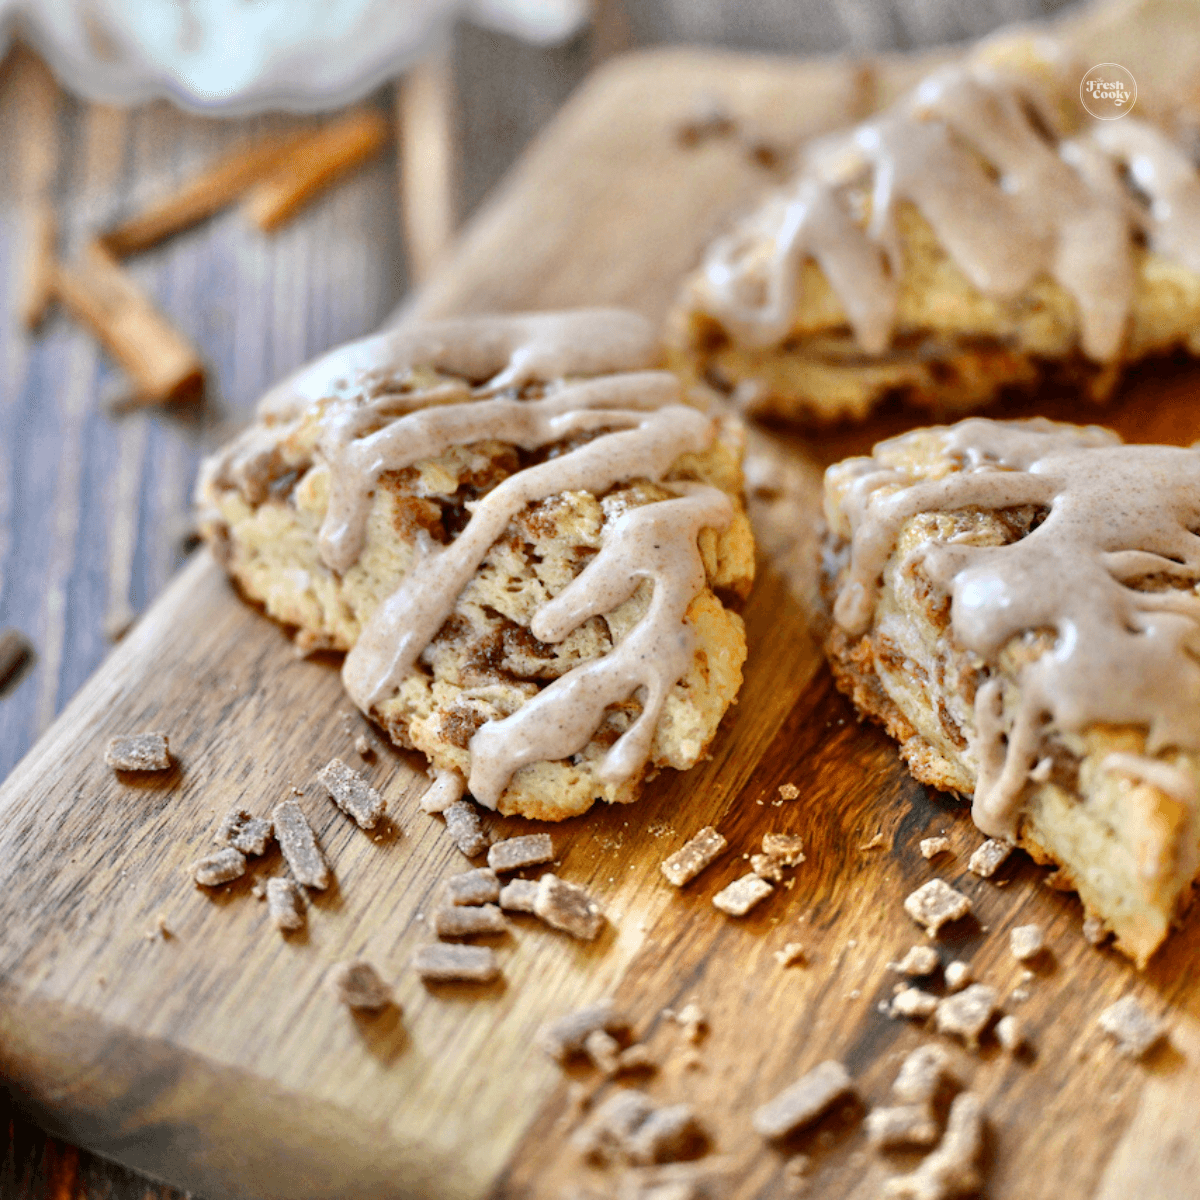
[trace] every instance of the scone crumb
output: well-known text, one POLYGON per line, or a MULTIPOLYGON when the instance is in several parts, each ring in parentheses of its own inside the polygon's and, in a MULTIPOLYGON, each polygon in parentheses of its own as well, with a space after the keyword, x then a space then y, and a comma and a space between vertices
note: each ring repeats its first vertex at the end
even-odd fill
POLYGON ((890 1010, 892 1015, 906 1018, 923 1019, 933 1014, 938 1007, 939 1001, 935 995, 920 989, 910 987, 903 989, 893 997, 890 1010))
POLYGON ((995 839, 989 839, 979 846, 971 856, 968 862, 968 870, 983 878, 990 878, 1009 857, 1013 848, 1009 843, 995 839))
POLYGON ((565 881, 551 872, 540 877, 534 902, 534 913, 547 924, 580 940, 590 941, 599 936, 605 921, 599 906, 585 889, 565 881))
POLYGON ((1082 930, 1085 940, 1095 947, 1102 944, 1108 936, 1108 931, 1103 920, 1096 916, 1089 916, 1084 919, 1082 930))
POLYGON ((718 909, 732 916, 743 916, 774 891, 772 884, 751 872, 728 885, 714 896, 712 902, 718 909))
POLYGON ((543 1050, 558 1062, 564 1062, 572 1056, 583 1052, 587 1036, 598 1029, 611 1034, 627 1028, 628 1022, 618 1011, 612 998, 604 998, 560 1017, 543 1028, 537 1036, 537 1043, 543 1050))
POLYGON ((983 1182, 979 1164, 983 1149, 984 1115, 981 1101, 973 1093, 965 1092, 957 1096, 951 1105, 945 1133, 939 1146, 924 1159, 912 1173, 887 1180, 884 1195, 892 1200, 944 1200, 975 1192, 983 1182))
POLYGON ((491 947, 450 943, 432 943, 421 947, 412 959, 412 965, 420 977, 427 982, 472 982, 485 983, 494 980, 499 974, 499 965, 494 951, 491 947))
POLYGON ((296 930, 304 926, 305 920, 303 893, 301 889, 293 880, 283 877, 275 877, 267 881, 265 893, 268 905, 268 917, 279 930, 296 930))
POLYGON ((431 783, 419 801, 420 810, 429 813, 444 813, 454 804, 461 800, 465 791, 465 780, 457 771, 436 771, 433 776, 431 783))
POLYGON ((948 990, 954 992, 960 991, 973 981, 973 975, 970 965, 960 960, 954 960, 946 966, 944 973, 945 982, 948 990))
POLYGON ((317 775, 317 779, 338 807, 353 819, 359 827, 365 830, 373 829, 385 812, 386 802, 361 774, 335 756, 317 775))
POLYGON ((781 883, 784 878, 783 868, 778 860, 767 854, 753 854, 749 860, 752 872, 760 878, 773 883, 781 883))
POLYGON ((943 853, 951 853, 951 844, 949 838, 942 836, 923 838, 919 843, 920 852, 925 859, 929 860, 943 853))
POLYGON ((774 952, 773 956, 780 966, 785 968, 803 962, 805 958, 804 944, 797 942, 787 942, 782 949, 774 952))
POLYGON ((264 854, 274 834, 272 821, 254 817, 247 809, 238 807, 231 810, 222 821, 216 839, 220 843, 231 846, 248 856, 260 856, 264 854))
POLYGON ((958 1081, 952 1070, 951 1054, 942 1046, 935 1043, 928 1043, 918 1047, 907 1055, 892 1086, 893 1095, 904 1105, 931 1105, 944 1089, 957 1087, 958 1081))
POLYGON ((858 849, 861 851, 869 851, 881 848, 887 843, 882 831, 878 831, 873 837, 866 842, 859 845, 858 849))
POLYGON ((960 992, 942 999, 937 1005, 935 1015, 936 1025, 939 1031, 959 1037, 971 1047, 977 1046, 980 1035, 984 1032, 996 1011, 998 998, 995 989, 985 984, 975 983, 960 992))
POLYGON ((763 835, 762 848, 764 854, 778 861, 783 867, 794 867, 806 861, 803 851, 803 839, 798 835, 774 832, 763 835))
POLYGON ((105 762, 111 768, 118 771, 141 772, 154 772, 169 770, 172 764, 169 749, 169 736, 163 732, 145 732, 118 736, 111 739, 105 752, 105 762))
POLYGON ((681 887, 697 876, 727 848, 727 840, 712 827, 708 826, 703 828, 680 849, 659 864, 662 873, 673 886, 681 887))
POLYGON ((592 1030, 585 1036, 583 1050, 595 1067, 604 1075, 611 1076, 617 1072, 620 1052, 620 1044, 612 1035, 602 1028, 592 1030))
POLYGON ((361 759, 368 760, 374 757, 375 753, 375 748, 365 735, 359 734, 355 739, 354 745, 355 751, 361 759))
POLYGON ((928 1106, 921 1104, 906 1105, 877 1108, 868 1113, 865 1122, 868 1143, 873 1149, 882 1150, 911 1146, 926 1147, 935 1144, 940 1134, 939 1127, 928 1106))
POLYGON ((196 884, 207 887, 216 887, 239 878, 245 873, 247 864, 244 854, 232 847, 227 847, 192 863, 190 870, 196 884))
POLYGON ((648 1165, 678 1161, 685 1156, 691 1146, 698 1142, 702 1136, 702 1131, 691 1104, 681 1103, 653 1109, 648 1115, 632 1132, 625 1145, 624 1154, 626 1161, 636 1165, 648 1165))
POLYGON ((315 836, 303 812, 295 801, 287 800, 277 804, 272 813, 276 837, 285 860, 296 881, 304 886, 319 889, 327 888, 330 880, 330 872, 328 864, 316 841, 315 836))
POLYGON ((1116 1040, 1118 1050, 1129 1057, 1142 1058, 1166 1036, 1165 1024, 1149 1015, 1133 996, 1129 994, 1106 1009, 1098 1017, 1098 1023, 1102 1029, 1116 1040))
POLYGON ((391 988, 384 982, 371 964, 362 960, 339 962, 330 969, 327 977, 328 986, 340 1002, 353 1009, 378 1010, 390 1005, 393 1001, 391 988))
POLYGON ((1026 1041, 1023 1023, 1019 1017, 1013 1014, 1008 1014, 998 1021, 995 1032, 1000 1045, 1008 1052, 1014 1053, 1022 1048, 1026 1041))
POLYGON ((762 1138, 772 1140, 782 1138, 819 1119, 837 1103, 853 1092, 853 1084, 843 1064, 835 1060, 828 1060, 821 1063, 766 1104, 758 1108, 752 1116, 752 1127, 762 1138))
POLYGON ((1010 947, 1012 955, 1019 961, 1026 962, 1035 958, 1041 953, 1045 946, 1045 939, 1041 927, 1036 924, 1030 924, 1013 928, 1010 933, 1010 947))
POLYGON ((536 880, 515 879, 501 886, 498 900, 502 910, 534 914, 538 887, 536 880))
POLYGON ((940 964, 940 956, 934 948, 926 945, 913 945, 901 960, 887 964, 889 970, 912 977, 924 977, 932 974, 940 964))
POLYGON ((444 905, 434 913, 434 925, 438 938, 451 939, 502 934, 507 931, 507 923, 501 910, 494 904, 489 903, 476 906, 444 905))
POLYGON ((904 901, 905 910, 915 921, 924 926, 931 937, 936 937, 942 926, 947 923, 961 918, 971 911, 971 902, 966 896, 952 888, 940 879, 932 879, 910 894, 904 901))
POLYGON ((687 1041, 693 1044, 700 1043, 708 1029, 708 1022, 707 1017, 701 1008, 694 1002, 689 1002, 678 1012, 673 1014, 674 1021, 680 1026, 687 1041))
POLYGON ((446 895, 450 905, 461 906, 473 906, 494 903, 500 900, 501 890, 499 878, 490 868, 479 868, 450 876, 446 883, 446 895))
POLYGON ((573 1147, 585 1158, 602 1165, 617 1161, 626 1161, 630 1139, 654 1110, 654 1104, 641 1091, 619 1088, 606 1098, 573 1134, 571 1140, 573 1147))
MULTIPOLYGON (((474 805, 468 801, 460 799, 452 802, 443 811, 446 829, 462 854, 470 859, 476 857, 488 850, 488 840, 482 826, 480 815, 474 805)), ((440 782, 440 778, 434 785, 435 789, 440 782)))
POLYGON ((553 841, 548 833, 538 833, 515 837, 496 842, 488 849, 488 866, 497 873, 507 873, 551 862, 554 857, 553 841))
POLYGON ((779 786, 778 793, 782 800, 787 801, 792 801, 798 799, 800 795, 800 789, 794 784, 789 782, 779 786))

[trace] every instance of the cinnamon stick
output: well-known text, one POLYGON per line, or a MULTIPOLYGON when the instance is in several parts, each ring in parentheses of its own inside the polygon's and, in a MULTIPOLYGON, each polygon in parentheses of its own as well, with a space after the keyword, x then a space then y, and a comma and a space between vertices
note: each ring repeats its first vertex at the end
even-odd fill
POLYGON ((141 406, 196 399, 203 390, 204 370, 196 349, 175 330, 105 246, 91 241, 80 262, 71 266, 59 263, 55 271, 55 293, 72 314, 90 328, 129 375, 134 386, 133 402, 141 406))
POLYGON ((388 139, 391 125, 382 114, 373 110, 359 110, 309 135, 290 151, 270 176, 254 186, 244 200, 244 207, 249 216, 264 231, 274 230, 291 218, 306 204, 333 182, 378 154, 388 139))

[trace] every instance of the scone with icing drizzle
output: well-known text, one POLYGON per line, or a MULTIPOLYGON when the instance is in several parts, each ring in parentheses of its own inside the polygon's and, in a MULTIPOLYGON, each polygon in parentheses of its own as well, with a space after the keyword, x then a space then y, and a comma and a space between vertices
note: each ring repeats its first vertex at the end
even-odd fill
POLYGON ((1088 118, 1076 99, 1079 75, 1011 46, 987 48, 963 63, 942 67, 887 111, 842 134, 822 138, 808 148, 798 174, 710 247, 701 267, 685 286, 669 335, 674 364, 728 393, 747 412, 812 426, 860 419, 888 396, 947 415, 974 409, 1007 391, 1027 389, 1048 378, 1063 380, 1095 399, 1105 399, 1126 363, 1181 347, 1200 353, 1200 175, 1190 157, 1164 133, 1135 114, 1111 122, 1088 118))
POLYGON ((838 683, 861 711, 885 725, 918 780, 973 797, 973 817, 984 834, 1024 845, 1039 861, 1056 861, 1091 917, 1103 922, 1125 952, 1142 965, 1165 938, 1200 866, 1200 449, 1126 444, 1108 430, 1038 420, 1007 422, 971 419, 953 426, 924 429, 878 444, 870 458, 852 458, 828 469, 825 484, 827 536, 824 572, 829 614, 826 650, 838 683))
POLYGON ((615 309, 461 319, 411 326, 348 345, 313 364, 263 398, 254 425, 203 466, 199 487, 203 532, 244 593, 297 632, 301 647, 347 651, 342 677, 351 699, 399 744, 425 753, 450 798, 466 789, 480 802, 503 812, 553 820, 579 814, 597 800, 635 800, 647 775, 665 766, 686 770, 701 758, 739 688, 746 649, 743 622, 732 608, 753 582, 753 542, 741 500, 740 435, 734 425, 688 404, 674 375, 654 368, 654 333, 639 316, 615 309))

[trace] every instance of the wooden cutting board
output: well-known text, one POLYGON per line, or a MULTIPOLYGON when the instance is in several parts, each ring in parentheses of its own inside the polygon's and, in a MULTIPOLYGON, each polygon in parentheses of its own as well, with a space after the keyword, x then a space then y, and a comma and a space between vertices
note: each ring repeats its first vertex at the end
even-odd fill
MULTIPOLYGON (((374 839, 347 823, 313 783, 314 772, 368 728, 343 695, 335 662, 298 660, 280 629, 238 599, 205 553, 199 553, 0 790, 0 1075, 42 1124, 69 1139, 207 1197, 339 1198, 612 1195, 615 1179, 583 1168, 567 1144, 574 1095, 604 1086, 582 1068, 567 1077, 531 1044, 541 1024, 597 996, 615 994, 662 1067, 641 1085, 654 1099, 696 1105, 720 1167, 709 1194, 743 1198, 796 1194, 785 1164, 796 1151, 809 1155, 809 1195, 868 1198, 899 1164, 868 1156, 859 1122, 839 1119, 784 1147, 765 1147, 750 1129, 750 1112, 823 1058, 844 1060, 866 1105, 884 1103, 900 1057, 933 1034, 879 1013, 897 978, 885 965, 920 938, 900 907, 906 893, 936 874, 971 895, 976 914, 943 943, 997 989, 1026 1021, 1035 1052, 1017 1060, 992 1047, 960 1056, 963 1075, 985 1099, 991 1119, 987 1195, 1021 1200, 1200 1196, 1200 1138, 1192 1107, 1200 1082, 1200 918, 1194 914, 1144 975, 1081 940, 1079 902, 1046 886, 1047 873, 1018 856, 990 883, 964 872, 978 838, 963 807, 912 782, 883 735, 860 724, 835 690, 806 631, 806 546, 821 468, 904 424, 894 413, 865 429, 815 440, 778 440, 790 464, 792 509, 759 507, 765 562, 745 612, 751 653, 743 692, 701 767, 657 779, 640 803, 551 827, 489 817, 497 835, 550 827, 563 876, 593 889, 610 920, 599 942, 583 946, 520 917, 499 946, 504 981, 488 987, 424 987, 407 968, 445 877, 469 865, 417 802, 426 782, 417 759, 384 749, 365 772, 388 798, 394 824, 374 839), (233 804, 265 812, 295 786, 334 866, 338 884, 314 900, 307 932, 284 939, 268 925, 251 883, 282 868, 276 856, 215 896, 192 887, 185 872, 233 804), (809 861, 746 920, 724 918, 710 902, 771 830, 802 833, 809 861), (1130 990, 1171 1017, 1171 1044, 1142 1065, 1120 1059, 1093 1025, 1099 1009, 1130 990), (367 956, 394 982, 402 1010, 355 1018, 321 986, 327 967, 348 956, 367 956), (110 735, 145 728, 168 729, 178 767, 167 779, 116 780, 101 759, 110 735), (665 885, 657 865, 701 826, 713 823, 729 838, 731 852, 683 892, 665 885), (1028 983, 1007 950, 1007 929, 1034 920, 1047 930, 1051 950, 1028 983), (662 1012, 693 1001, 708 1015, 708 1035, 694 1047, 662 1012), (956 854, 930 865, 916 851, 920 838, 945 832, 956 854), (781 968, 773 953, 794 940, 806 945, 805 964, 781 968), (780 801, 782 783, 798 784, 800 799, 780 801)), ((908 82, 929 61, 803 64, 677 50, 630 57, 604 70, 576 97, 468 234, 457 257, 411 308, 422 315, 624 301, 659 319, 708 237, 772 176, 756 146, 786 159, 805 136, 864 113, 908 82), (682 146, 678 131, 707 93, 735 114, 745 135, 682 146)), ((1138 440, 1188 441, 1200 435, 1194 370, 1145 369, 1102 417, 1138 440)), ((1091 58, 1141 62, 1122 6, 1071 30, 1091 58)), ((1134 32, 1179 28, 1178 7, 1151 6, 1134 32)), ((1069 401, 1046 398, 1038 411, 1079 415, 1069 401)))

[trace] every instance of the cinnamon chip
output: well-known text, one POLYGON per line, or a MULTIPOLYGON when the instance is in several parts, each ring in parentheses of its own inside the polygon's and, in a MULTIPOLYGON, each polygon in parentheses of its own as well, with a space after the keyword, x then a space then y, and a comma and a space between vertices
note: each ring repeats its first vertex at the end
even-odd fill
POLYGON ((902 959, 897 962, 888 962, 888 969, 912 977, 921 977, 930 975, 940 966, 940 957, 934 948, 923 945, 915 945, 910 948, 902 959))
MULTIPOLYGON (((483 853, 488 847, 488 840, 483 830, 479 813, 473 804, 465 800, 457 800, 446 807, 443 813, 447 830, 461 852, 468 858, 473 858, 483 853)), ((433 785, 436 789, 441 779, 433 785)))
POLYGON ((294 800, 286 800, 275 806, 272 815, 277 839, 284 857, 296 881, 305 886, 317 889, 325 889, 331 880, 328 864, 316 841, 315 836, 303 812, 294 800))
POLYGON ((642 1093, 634 1090, 618 1090, 609 1095, 572 1137, 572 1144, 587 1158, 601 1165, 617 1162, 637 1166, 676 1161, 686 1155, 701 1139, 703 1134, 692 1107, 686 1104, 658 1107, 642 1093))
POLYGON ((983 1149, 984 1115, 982 1104, 974 1094, 967 1092, 956 1097, 951 1106, 946 1131, 940 1145, 920 1163, 916 1170, 907 1175, 894 1177, 887 1182, 884 1193, 891 1200, 946 1200, 977 1191, 982 1183, 980 1164, 983 1149))
POLYGON ((169 751, 168 734, 160 732, 147 732, 138 734, 118 736, 109 742, 105 755, 105 763, 115 770, 139 772, 167 771, 172 766, 169 751))
POLYGON ((944 976, 947 989, 951 992, 960 991, 973 981, 972 971, 968 964, 959 960, 954 960, 945 967, 944 976))
POLYGON ((1036 923, 1013 928, 1010 933, 1010 948, 1013 956, 1019 961, 1025 962, 1037 957, 1045 947, 1045 939, 1042 929, 1036 923))
POLYGON ((1164 1024, 1147 1013, 1132 995, 1123 998, 1104 1010, 1098 1018, 1098 1023, 1102 1029, 1116 1040, 1120 1052, 1130 1057, 1142 1058, 1165 1037, 1166 1032, 1164 1024))
POLYGON ((772 1100, 755 1111, 752 1117, 752 1126, 761 1137, 772 1140, 784 1137, 814 1122, 826 1113, 837 1103, 853 1093, 853 1084, 845 1068, 839 1061, 827 1060, 816 1067, 772 1100))
POLYGON ((628 1022, 618 1011, 613 1000, 605 998, 567 1014, 544 1027, 540 1032, 537 1039, 539 1046, 556 1061, 564 1062, 572 1056, 582 1053, 588 1036, 598 1030, 611 1034, 623 1031, 628 1027, 628 1022))
POLYGON ((702 1138, 702 1131, 691 1104, 683 1103, 654 1109, 629 1136, 624 1147, 624 1157, 630 1164, 647 1165, 676 1161, 684 1156, 690 1147, 702 1138))
POLYGON ((971 901, 938 878, 929 881, 908 896, 904 902, 905 911, 916 921, 924 926, 931 937, 936 937, 943 924, 959 919, 971 910, 971 901))
POLYGON ((270 821, 255 817, 243 808, 235 808, 228 813, 222 822, 217 835, 217 841, 231 846, 248 856, 262 856, 273 836, 273 826, 270 821))
POLYGON ((292 931, 302 928, 305 923, 305 913, 302 889, 292 880, 281 876, 267 880, 265 896, 267 900, 269 920, 280 930, 292 931))
POLYGON ((762 844, 763 853, 779 862, 783 867, 794 867, 806 861, 803 851, 803 839, 798 835, 779 833, 768 833, 763 835, 762 844))
POLYGON ((28 640, 16 629, 9 628, 0 632, 0 695, 2 695, 15 680, 32 656, 33 650, 28 640))
POLYGON ((599 935, 604 925, 604 917, 598 905, 585 889, 562 880, 552 873, 546 873, 538 882, 533 912, 547 924, 581 940, 592 941, 599 935))
POLYGON ((922 1019, 932 1015, 939 1005, 938 998, 932 994, 912 987, 903 989, 894 996, 891 1003, 891 1015, 901 1017, 922 1019))
POLYGON ((941 1131, 928 1106, 919 1104, 876 1108, 866 1116, 865 1126, 869 1144, 873 1149, 884 1150, 911 1146, 926 1147, 936 1143, 941 1131))
POLYGON ((932 1105, 945 1089, 958 1087, 958 1081, 952 1070, 952 1060, 948 1050, 934 1042, 917 1047, 906 1057, 892 1086, 893 1095, 904 1105, 932 1105))
POLYGON ((1023 1023, 1019 1017, 1013 1014, 1005 1015, 997 1024, 995 1032, 1001 1046, 1011 1053, 1015 1053, 1024 1045, 1026 1040, 1023 1023))
POLYGON ((744 916, 774 891, 773 886, 768 882, 752 873, 740 878, 727 886, 713 897, 713 905, 723 912, 733 916, 744 916))
POLYGON ((774 952, 773 956, 780 966, 785 968, 804 961, 805 955, 803 944, 795 942, 788 942, 782 949, 774 952))
POLYGON ((937 1004, 935 1016, 936 1025, 939 1031, 960 1037, 971 1047, 977 1046, 979 1038, 988 1025, 996 1011, 998 995, 993 987, 977 983, 954 995, 945 997, 937 1004))
POLYGON ((488 868, 480 868, 456 874, 448 879, 446 885, 447 898, 452 905, 472 906, 494 903, 500 899, 501 891, 499 879, 495 872, 488 868))
POLYGON ((680 888, 697 876, 727 848, 727 840, 712 827, 708 826, 703 828, 681 848, 662 862, 659 867, 669 883, 680 888))
POLYGON ((791 783, 786 783, 778 787, 778 792, 782 800, 787 801, 791 801, 796 799, 800 796, 800 791, 798 787, 791 783))
POLYGON ((393 1003, 392 990, 380 977, 371 963, 359 960, 342 962, 331 968, 327 976, 327 984, 341 1002, 352 1009, 379 1010, 393 1003))
POLYGON ((584 1039, 584 1052, 595 1067, 605 1075, 612 1075, 616 1073, 621 1049, 619 1042, 603 1029, 594 1029, 584 1039))
POLYGON ((929 860, 940 854, 951 852, 951 844, 948 838, 942 836, 926 838, 920 841, 919 846, 920 852, 925 859, 929 860))
POLYGON ((348 815, 364 830, 373 829, 385 812, 386 802, 374 788, 369 785, 363 776, 338 758, 334 758, 317 774, 317 779, 340 809, 348 815))
POLYGON ((494 980, 499 974, 499 965, 492 947, 445 943, 434 943, 419 948, 412 961, 413 967, 423 980, 430 982, 470 982, 485 983, 494 980))
POLYGON ((968 862, 968 869, 973 873, 983 878, 990 878, 1011 854, 1013 848, 1009 843, 989 838, 971 856, 968 862))
POLYGON ((780 863, 774 858, 766 854, 755 854, 750 857, 750 865, 753 873, 760 878, 773 883, 781 883, 784 878, 784 872, 780 863))
POLYGON ((498 873, 506 873, 544 864, 553 860, 554 852, 552 840, 549 834, 539 833, 515 837, 496 842, 488 849, 488 866, 498 873))
POLYGON ((206 887, 215 887, 232 881, 244 875, 247 863, 244 854, 230 846, 194 862, 190 869, 196 883, 206 887))
POLYGON ((537 882, 531 880, 515 879, 506 884, 501 888, 499 896, 499 903, 502 910, 529 913, 534 913, 538 888, 537 882))
POLYGON ((501 910, 493 904, 485 904, 476 907, 449 905, 436 910, 434 922, 438 938, 463 938, 506 933, 508 926, 501 910))

